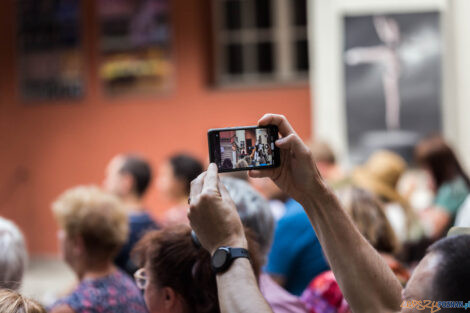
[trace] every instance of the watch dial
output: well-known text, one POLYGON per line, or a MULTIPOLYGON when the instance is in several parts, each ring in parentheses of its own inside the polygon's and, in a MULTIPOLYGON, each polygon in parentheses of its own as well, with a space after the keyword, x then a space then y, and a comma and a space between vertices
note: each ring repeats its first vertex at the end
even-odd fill
POLYGON ((214 267, 218 268, 222 267, 225 263, 227 258, 227 252, 223 250, 217 250, 214 254, 212 261, 214 267))

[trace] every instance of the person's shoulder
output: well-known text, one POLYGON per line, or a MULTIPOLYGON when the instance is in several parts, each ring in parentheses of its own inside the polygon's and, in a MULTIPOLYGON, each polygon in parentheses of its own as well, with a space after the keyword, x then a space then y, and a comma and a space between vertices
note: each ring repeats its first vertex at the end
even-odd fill
POLYGON ((141 212, 129 215, 129 222, 131 226, 131 227, 140 228, 159 228, 159 226, 157 223, 148 212, 142 211, 144 212, 141 212))

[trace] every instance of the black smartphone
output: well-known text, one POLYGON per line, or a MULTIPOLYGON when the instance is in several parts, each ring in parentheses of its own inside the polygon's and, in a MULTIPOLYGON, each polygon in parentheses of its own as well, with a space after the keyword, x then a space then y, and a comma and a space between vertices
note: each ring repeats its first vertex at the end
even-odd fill
POLYGON ((254 126, 214 129, 208 130, 208 137, 210 162, 218 165, 219 172, 229 172, 256 169, 277 168, 280 164, 280 150, 275 146, 275 142, 278 138, 278 127, 273 125, 269 125, 264 127, 254 126))

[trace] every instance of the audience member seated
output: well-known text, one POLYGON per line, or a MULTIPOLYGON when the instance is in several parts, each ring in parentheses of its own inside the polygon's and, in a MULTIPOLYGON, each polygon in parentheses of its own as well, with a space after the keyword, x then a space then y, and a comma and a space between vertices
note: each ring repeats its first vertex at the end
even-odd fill
MULTIPOLYGON (((402 285, 404 286, 408 280, 410 275, 407 269, 395 259, 394 254, 399 248, 399 243, 391 226, 387 219, 381 202, 374 196, 370 193, 364 190, 356 188, 347 188, 339 191, 339 197, 344 209, 350 217, 359 231, 367 240, 380 254, 395 274, 402 285)), ((328 271, 321 274, 314 279, 303 293, 301 298, 305 302, 311 313, 324 312, 350 312, 348 304, 344 299, 340 289, 332 271, 328 271)))
MULTIPOLYGON (((202 248, 197 238, 192 236, 190 227, 186 225, 175 225, 158 231, 154 231, 149 233, 141 239, 133 251, 133 257, 142 268, 135 273, 136 284, 144 291, 144 298, 150 313, 220 313, 217 289, 216 276, 211 266, 211 254, 202 248)), ((252 269, 255 273, 259 273, 259 259, 255 247, 249 246, 249 252, 252 269)))
POLYGON ((127 210, 129 227, 129 235, 126 243, 116 257, 115 262, 116 265, 131 276, 137 269, 130 259, 130 251, 138 240, 149 230, 154 230, 159 228, 157 224, 147 212, 143 204, 143 199, 152 179, 152 171, 150 166, 147 161, 140 157, 135 155, 119 155, 112 159, 107 168, 104 184, 105 190, 119 197, 127 210))
POLYGON ((145 313, 146 309, 143 298, 138 288, 129 276, 114 266, 113 261, 116 254, 126 241, 128 233, 128 223, 125 209, 117 197, 106 193, 95 187, 78 187, 67 191, 60 196, 53 205, 53 212, 60 227, 59 240, 65 261, 72 269, 78 277, 79 284, 72 293, 56 302, 51 308, 50 313, 77 313, 100 312, 127 313, 145 313))
POLYGON ((369 191, 378 197, 384 202, 386 215, 397 236, 401 243, 412 241, 418 241, 423 235, 423 231, 413 210, 397 190, 397 184, 401 176, 405 171, 407 166, 405 160, 397 154, 390 151, 381 150, 372 154, 364 165, 357 168, 353 171, 352 178, 352 183, 356 186, 369 191))
POLYGON ((467 198, 460 208, 458 213, 456 217, 456 220, 454 226, 461 227, 470 227, 470 196, 467 196, 467 198))
POLYGON ((169 226, 179 224, 189 224, 187 217, 188 199, 191 181, 197 177, 203 170, 203 166, 199 160, 191 156, 183 154, 178 154, 171 157, 159 167, 157 179, 157 189, 162 197, 177 205, 167 211, 165 215, 164 222, 165 226, 169 226))
POLYGON ((266 270, 278 284, 294 295, 300 296, 311 280, 315 277, 329 268, 322 251, 322 248, 307 216, 301 205, 293 199, 289 199, 285 204, 286 208, 285 214, 276 224, 273 242, 266 266, 266 270))
POLYGON ((4 289, 0 289, 0 312, 3 313, 46 313, 46 311, 40 304, 35 301, 22 296, 22 295, 15 291, 4 289))
MULTIPOLYGON (((271 246, 274 229, 274 218, 267 201, 246 182, 241 180, 229 177, 225 177, 220 179, 227 189, 236 207, 244 226, 254 232, 255 238, 258 244, 262 262, 265 263, 267 254, 271 246)), ((298 298, 290 294, 271 279, 269 275, 265 273, 261 273, 259 280, 260 289, 265 298, 275 313, 303 313, 307 312, 305 307, 298 298)))
POLYGON ((459 162, 454 152, 441 136, 434 136, 422 140, 417 146, 415 150, 415 154, 417 162, 421 167, 428 171, 436 194, 433 206, 422 212, 421 217, 429 235, 432 239, 437 239, 445 235, 448 229, 454 224, 456 215, 470 192, 470 181, 459 162))
POLYGON ((18 290, 21 285, 23 274, 25 270, 27 261, 27 255, 24 238, 18 227, 12 222, 4 218, 0 217, 0 289, 2 288, 14 290, 18 290))
POLYGON ((332 149, 329 144, 323 141, 315 140, 310 146, 318 169, 323 178, 334 188, 343 186, 346 182, 344 174, 341 169, 337 162, 336 157, 332 149))
MULTIPOLYGON (((269 170, 252 170, 249 175, 254 178, 270 177, 284 191, 302 204, 319 238, 343 294, 353 312, 419 312, 425 306, 436 311, 444 308, 446 312, 460 312, 462 308, 454 308, 455 302, 464 304, 470 297, 470 235, 458 235, 439 240, 430 247, 427 254, 415 269, 404 289, 388 265, 380 255, 360 233, 335 196, 320 176, 311 153, 284 116, 267 114, 259 122, 259 126, 278 125, 282 138, 275 143, 283 152, 282 167, 269 170)), ((220 246, 246 247, 246 240, 235 205, 217 179, 217 165, 211 164, 206 172, 193 182, 191 191, 189 219, 203 247, 212 253, 220 246)), ((244 313, 248 312, 267 313, 272 311, 257 288, 253 273, 246 259, 235 262, 221 275, 217 275, 218 288, 221 310, 233 313, 244 313)))

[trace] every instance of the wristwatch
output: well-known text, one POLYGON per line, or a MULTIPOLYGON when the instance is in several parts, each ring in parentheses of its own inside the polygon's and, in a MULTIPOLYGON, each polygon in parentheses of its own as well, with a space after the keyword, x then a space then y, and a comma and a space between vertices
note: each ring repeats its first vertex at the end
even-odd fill
POLYGON ((223 247, 219 247, 212 256, 211 261, 211 266, 215 273, 221 273, 226 271, 230 266, 233 262, 234 259, 239 258, 249 258, 249 253, 247 249, 241 248, 223 247))

